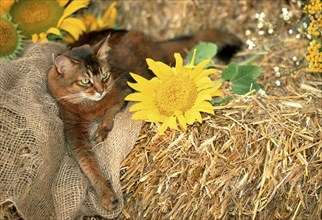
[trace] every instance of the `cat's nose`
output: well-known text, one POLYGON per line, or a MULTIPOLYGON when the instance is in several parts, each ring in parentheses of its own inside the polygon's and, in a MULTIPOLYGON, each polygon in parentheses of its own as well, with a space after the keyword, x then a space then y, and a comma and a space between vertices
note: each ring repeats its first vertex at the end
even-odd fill
POLYGON ((105 90, 101 90, 96 92, 101 96, 102 96, 102 95, 104 91, 105 90))
POLYGON ((100 94, 101 96, 103 94, 104 90, 103 86, 99 85, 95 85, 96 92, 100 94))

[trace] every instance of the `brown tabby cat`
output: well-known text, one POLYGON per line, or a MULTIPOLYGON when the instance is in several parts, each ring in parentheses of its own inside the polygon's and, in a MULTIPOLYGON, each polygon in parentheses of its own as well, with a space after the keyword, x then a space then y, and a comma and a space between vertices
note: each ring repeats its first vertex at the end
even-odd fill
POLYGON ((184 57, 184 49, 188 50, 200 41, 208 41, 215 42, 219 47, 218 57, 227 61, 241 46, 241 41, 234 35, 216 30, 209 30, 201 32, 192 37, 184 37, 179 39, 158 43, 154 42, 142 33, 135 31, 125 31, 105 30, 84 35, 71 49, 55 57, 53 66, 48 72, 48 87, 50 92, 59 104, 61 117, 64 123, 66 138, 77 161, 82 171, 87 177, 98 195, 103 207, 110 210, 116 207, 117 201, 109 182, 105 179, 98 166, 92 153, 93 141, 102 142, 107 136, 108 132, 112 129, 114 116, 124 105, 124 97, 131 92, 126 81, 131 81, 129 72, 140 74, 144 77, 151 78, 152 74, 148 69, 145 59, 150 58, 168 63, 174 64, 173 53, 180 52, 184 57), (89 135, 90 123, 99 119, 99 125, 93 138, 89 135))

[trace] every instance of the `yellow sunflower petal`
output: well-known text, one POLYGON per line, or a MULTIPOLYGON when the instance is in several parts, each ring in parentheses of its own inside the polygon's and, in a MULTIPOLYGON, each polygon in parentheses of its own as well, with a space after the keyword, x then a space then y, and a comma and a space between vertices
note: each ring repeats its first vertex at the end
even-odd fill
POLYGON ((138 103, 136 103, 132 105, 129 109, 129 112, 133 112, 138 111, 144 109, 145 109, 145 107, 144 103, 140 102, 138 103))
POLYGON ((217 88, 221 87, 222 83, 218 81, 214 81, 214 85, 212 87, 216 89, 219 89, 217 88))
POLYGON ((202 61, 195 67, 196 71, 202 71, 200 70, 204 69, 205 66, 210 62, 212 61, 209 59, 207 59, 202 61))
POLYGON ((141 92, 145 91, 149 91, 150 87, 148 84, 145 84, 145 86, 141 85, 143 84, 135 83, 127 82, 128 86, 137 91, 141 92))
POLYGON ((70 34, 75 40, 79 40, 78 39, 82 32, 86 30, 86 29, 83 23, 80 19, 74 18, 68 18, 64 20, 63 20, 59 28, 64 30, 70 34))
POLYGON ((104 21, 101 19, 96 19, 97 29, 98 30, 103 29, 105 25, 104 21))
POLYGON ((133 114, 132 117, 133 120, 146 120, 147 118, 147 114, 150 112, 146 111, 140 110, 142 111, 138 111, 133 114))
POLYGON ((159 135, 161 135, 165 132, 168 127, 168 123, 167 122, 163 122, 161 126, 159 127, 158 131, 159 135))
POLYGON ((187 130, 187 125, 186 120, 182 114, 181 115, 177 115, 178 120, 181 127, 185 130, 187 130))
POLYGON ((196 118, 199 123, 202 123, 202 117, 199 111, 197 113, 196 111, 197 118, 196 118))
POLYGON ((109 21, 108 19, 108 23, 107 24, 105 20, 105 26, 108 27, 113 27, 114 23, 115 25, 117 11, 116 10, 115 8, 114 8, 111 13, 110 16, 109 21))
POLYGON ((88 32, 93 31, 95 31, 99 29, 99 25, 97 21, 96 20, 92 22, 91 22, 88 29, 87 30, 88 32))
POLYGON ((201 95, 199 96, 207 95, 211 95, 214 91, 216 89, 212 88, 207 88, 209 89, 205 89, 198 92, 198 96, 201 95))
POLYGON ((109 20, 115 20, 116 12, 116 7, 115 9, 117 2, 113 2, 106 11, 103 16, 102 19, 104 22, 105 23, 109 20))
POLYGON ((136 93, 132 93, 128 95, 124 98, 124 100, 129 101, 144 101, 145 99, 145 95, 141 94, 143 93, 134 92, 136 93))
POLYGON ((162 115, 157 111, 153 112, 150 112, 148 115, 148 120, 151 122, 164 122, 167 118, 167 116, 162 115))
POLYGON ((133 73, 130 73, 130 74, 135 81, 137 82, 136 84, 129 82, 128 83, 129 86, 134 89, 138 91, 149 91, 149 92, 157 87, 160 81, 159 79, 155 77, 150 80, 148 80, 143 77, 133 73))
POLYGON ((150 70, 152 70, 152 71, 159 79, 164 80, 168 78, 169 76, 173 75, 173 71, 172 68, 165 64, 161 62, 155 61, 151 59, 147 58, 146 61, 148 65, 150 70))
POLYGON ((176 70, 179 74, 183 72, 183 60, 180 54, 179 53, 175 53, 174 55, 176 62, 175 68, 176 70))
POLYGON ((214 107, 207 101, 205 101, 197 104, 199 105, 195 107, 198 111, 200 111, 205 112, 210 114, 214 114, 214 107))
POLYGON ((206 94, 199 94, 196 99, 195 104, 197 105, 202 102, 208 100, 209 102, 212 98, 213 97, 209 94, 205 93, 206 94))
POLYGON ((199 111, 197 111, 194 113, 196 116, 196 120, 200 123, 202 123, 202 119, 201 115, 199 111))
POLYGON ((39 38, 38 34, 32 34, 32 42, 35 43, 37 42, 39 38))
POLYGON ((45 32, 48 34, 52 34, 60 36, 59 35, 61 34, 59 29, 54 27, 52 27, 45 32))
POLYGON ((43 32, 39 34, 38 42, 48 42, 47 35, 47 34, 43 32))
POLYGON ((194 81, 197 82, 200 78, 207 77, 211 74, 214 74, 216 72, 215 69, 211 69, 201 70, 194 68, 196 69, 192 69, 192 72, 191 70, 189 74, 190 76, 190 77, 194 78, 194 81))
POLYGON ((179 130, 178 129, 176 119, 176 117, 172 116, 171 115, 168 119, 168 124, 171 129, 179 130))
POLYGON ((75 42, 75 40, 71 35, 67 33, 67 34, 62 37, 63 41, 69 44, 71 44, 75 42))
POLYGON ((184 115, 186 120, 186 123, 190 125, 193 124, 196 118, 196 114, 193 113, 195 112, 191 110, 187 110, 189 111, 186 111, 184 115))
POLYGON ((191 61, 188 65, 188 66, 192 66, 193 67, 194 66, 195 58, 196 53, 197 49, 194 49, 193 54, 191 61))
POLYGON ((224 96, 223 92, 219 91, 220 90, 216 90, 212 92, 211 95, 211 96, 215 96, 222 97, 224 96))
POLYGON ((61 26, 61 24, 64 20, 64 19, 68 17, 78 10, 82 8, 86 8, 89 5, 90 1, 91 0, 76 0, 78 1, 73 1, 66 7, 62 16, 58 22, 58 26, 61 26))
POLYGON ((157 109, 153 104, 153 102, 150 103, 146 102, 139 102, 137 103, 136 103, 129 108, 129 110, 130 112, 142 110, 148 110, 152 112, 153 111, 157 111, 157 109))
POLYGON ((196 83, 198 91, 203 90, 201 89, 206 89, 212 86, 213 85, 213 81, 208 77, 203 77, 199 79, 196 83))

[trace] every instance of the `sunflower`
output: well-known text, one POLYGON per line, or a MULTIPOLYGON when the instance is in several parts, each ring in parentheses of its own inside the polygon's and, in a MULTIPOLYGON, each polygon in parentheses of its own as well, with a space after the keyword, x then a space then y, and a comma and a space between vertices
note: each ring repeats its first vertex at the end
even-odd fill
POLYGON ((105 12, 103 15, 104 16, 100 16, 96 17, 91 14, 85 14, 82 19, 86 27, 86 31, 88 32, 91 31, 100 30, 113 27, 115 23, 116 17, 116 12, 117 14, 116 7, 116 2, 113 2, 105 12))
POLYGON ((130 73, 137 83, 127 83, 130 87, 137 91, 127 96, 125 100, 138 102, 130 108, 130 112, 135 112, 132 117, 133 120, 144 120, 150 122, 163 122, 159 129, 159 133, 163 134, 168 127, 178 130, 178 123, 183 130, 187 130, 187 125, 192 125, 195 121, 202 122, 202 117, 200 112, 205 112, 210 114, 214 114, 214 109, 210 102, 213 96, 223 96, 222 92, 218 90, 222 83, 216 81, 212 81, 208 76, 218 72, 214 69, 203 69, 211 60, 204 60, 194 67, 194 55, 189 65, 183 65, 182 57, 179 53, 175 53, 176 64, 173 68, 161 62, 157 62, 151 59, 146 59, 148 66, 156 76, 150 80, 148 80, 134 73, 130 73))
POLYGON ((49 37, 60 38, 66 33, 70 34, 76 41, 85 29, 83 22, 80 19, 70 16, 81 8, 86 8, 90 2, 89 0, 45 0, 47 1, 39 0, 19 0, 11 6, 10 13, 13 18, 13 22, 19 23, 19 28, 24 36, 29 39, 31 38, 34 42, 48 41, 49 37))
POLYGON ((16 58, 16 56, 22 49, 22 37, 20 31, 16 29, 18 25, 12 23, 11 18, 9 14, 7 14, 0 17, 0 59, 12 59, 16 58))

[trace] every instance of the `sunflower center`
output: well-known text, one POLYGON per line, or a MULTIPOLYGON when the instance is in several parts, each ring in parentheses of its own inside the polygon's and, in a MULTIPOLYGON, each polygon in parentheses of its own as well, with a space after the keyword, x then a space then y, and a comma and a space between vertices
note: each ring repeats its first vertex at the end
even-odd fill
POLYGON ((29 37, 35 33, 45 32, 51 27, 56 27, 58 22, 64 11, 64 8, 60 7, 58 3, 54 0, 46 1, 32 1, 20 0, 19 2, 15 3, 11 9, 10 14, 12 15, 14 23, 19 23, 19 28, 21 29, 23 36, 29 37))
POLYGON ((11 54, 14 53, 17 48, 18 44, 18 35, 17 31, 11 22, 10 23, 7 19, 1 18, 0 19, 0 57, 6 56, 11 54))
POLYGON ((156 95, 155 103, 160 113, 167 116, 171 116, 177 111, 185 112, 190 109, 193 105, 196 99, 197 95, 197 91, 196 86, 193 80, 189 79, 188 77, 176 76, 172 76, 165 80, 156 91, 155 95, 156 95))

